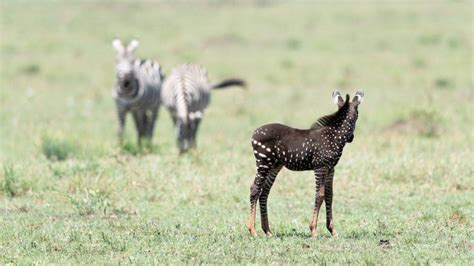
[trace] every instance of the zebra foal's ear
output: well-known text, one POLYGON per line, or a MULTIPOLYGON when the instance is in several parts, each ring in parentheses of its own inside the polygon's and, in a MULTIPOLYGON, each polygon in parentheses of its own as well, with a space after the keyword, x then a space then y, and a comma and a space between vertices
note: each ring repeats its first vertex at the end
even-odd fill
POLYGON ((139 41, 135 39, 132 39, 128 45, 127 47, 127 51, 130 53, 134 52, 138 47, 139 45, 139 41))
POLYGON ((365 95, 363 91, 357 91, 352 101, 354 103, 357 105, 358 105, 363 101, 364 95, 365 95))
POLYGON ((118 53, 123 53, 124 51, 124 47, 121 40, 118 38, 114 38, 112 42, 112 45, 118 53))
POLYGON ((339 91, 337 90, 336 90, 332 93, 332 97, 333 101, 339 108, 344 105, 344 101, 339 91))

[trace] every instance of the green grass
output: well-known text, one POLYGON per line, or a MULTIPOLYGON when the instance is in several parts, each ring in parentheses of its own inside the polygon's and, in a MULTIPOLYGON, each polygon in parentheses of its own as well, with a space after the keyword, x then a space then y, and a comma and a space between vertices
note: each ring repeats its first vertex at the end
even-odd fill
POLYGON ((2 188, 5 195, 9 197, 13 197, 18 195, 17 183, 17 179, 15 171, 12 165, 10 164, 5 164, 4 167, 3 184, 2 188))
POLYGON ((57 263, 168 263, 377 264, 472 264, 474 260, 473 104, 474 92, 472 57, 472 3, 461 1, 323 3, 199 4, 194 5, 144 2, 65 2, 49 3, 1 1, 0 156, 3 171, 0 176, 0 264, 57 263), (312 173, 283 170, 278 177, 269 198, 269 219, 275 237, 266 239, 258 227, 259 238, 251 238, 247 231, 249 188, 254 176, 255 166, 249 140, 253 130, 266 123, 279 122, 302 128, 311 125, 317 117, 335 111, 329 95, 336 88, 352 94, 361 87, 367 96, 361 106, 354 142, 347 146, 336 170, 334 185, 334 215, 338 238, 332 239, 325 228, 325 219, 320 219, 318 240, 310 239, 309 226, 314 200, 314 178, 312 173), (233 76, 245 78, 249 84, 246 92, 238 89, 215 92, 200 131, 197 150, 179 158, 169 115, 161 109, 152 149, 143 151, 134 146, 136 137, 130 117, 127 122, 127 139, 124 148, 117 147, 116 131, 117 123, 111 89, 114 79, 114 53, 110 41, 116 36, 141 39, 137 56, 158 58, 168 74, 172 66, 184 62, 197 62, 208 68, 211 81, 233 76))
POLYGON ((60 161, 65 160, 73 154, 75 150, 74 145, 65 140, 54 138, 47 135, 42 137, 41 144, 42 153, 47 159, 52 160, 56 160, 60 161))

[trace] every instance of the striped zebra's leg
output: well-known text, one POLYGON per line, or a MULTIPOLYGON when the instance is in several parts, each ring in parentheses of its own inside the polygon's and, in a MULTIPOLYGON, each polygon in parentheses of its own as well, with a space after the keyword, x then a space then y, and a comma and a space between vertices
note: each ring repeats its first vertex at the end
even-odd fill
POLYGON ((150 144, 148 136, 148 129, 151 121, 148 113, 145 109, 142 113, 142 134, 141 132, 142 139, 146 140, 145 141, 145 145, 147 146, 150 144))
POLYGON ((196 148, 197 144, 196 143, 196 137, 200 122, 201 122, 201 118, 197 118, 193 121, 193 125, 191 130, 190 139, 190 145, 192 148, 196 148))
POLYGON ((141 139, 145 136, 146 126, 146 114, 144 111, 140 110, 136 111, 134 111, 132 112, 135 123, 136 128, 137 132, 137 141, 139 146, 141 147, 141 139))
POLYGON ((122 108, 118 107, 117 112, 119 121, 119 125, 117 133, 118 137, 119 145, 122 145, 123 143, 124 133, 126 113, 126 110, 122 108))
POLYGON ((337 234, 334 225, 332 215, 332 203, 333 193, 332 188, 333 184, 334 168, 332 168, 329 172, 328 176, 326 177, 325 188, 324 186, 325 191, 324 196, 325 196, 326 216, 326 226, 329 231, 333 237, 337 236, 337 234))
POLYGON ((268 174, 268 168, 260 167, 258 166, 259 164, 259 160, 257 160, 257 172, 255 179, 253 183, 250 188, 250 217, 248 227, 248 229, 251 235, 255 237, 257 235, 256 232, 255 226, 256 210, 256 205, 262 191, 262 186, 265 179, 268 174))
POLYGON ((172 112, 171 117, 172 121, 174 126, 177 127, 177 120, 178 122, 177 117, 174 112, 173 114, 172 112))
POLYGON ((177 137, 179 152, 181 154, 185 153, 189 148, 189 124, 188 122, 184 122, 182 119, 178 119, 176 123, 177 137))
POLYGON ((274 167, 269 170, 269 173, 265 179, 263 183, 262 191, 259 197, 259 198, 261 221, 262 230, 264 231, 267 236, 271 237, 272 233, 270 229, 268 218, 267 207, 267 200, 272 186, 275 180, 277 175, 282 168, 282 165, 279 166, 272 166, 274 167))
POLYGON ((150 117, 147 119, 148 125, 147 123, 146 135, 148 139, 150 145, 151 145, 155 124, 158 114, 158 107, 154 107, 151 111, 150 117))
POLYGON ((183 134, 182 124, 183 124, 182 120, 178 118, 175 112, 171 112, 171 118, 173 122, 174 127, 176 131, 176 133, 177 145, 179 150, 179 154, 185 153, 184 152, 184 150, 182 148, 183 134))
POLYGON ((317 224, 319 212, 321 206, 324 200, 324 189, 325 179, 327 175, 328 171, 327 167, 321 167, 319 168, 318 168, 314 171, 315 175, 316 188, 315 205, 310 227, 312 238, 316 238, 317 236, 317 224))

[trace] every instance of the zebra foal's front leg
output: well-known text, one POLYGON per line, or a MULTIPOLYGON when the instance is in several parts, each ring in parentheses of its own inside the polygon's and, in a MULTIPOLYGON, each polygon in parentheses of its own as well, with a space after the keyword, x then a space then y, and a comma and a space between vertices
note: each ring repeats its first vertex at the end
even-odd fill
POLYGON ((330 170, 326 167, 319 167, 314 170, 315 175, 316 191, 315 201, 315 205, 312 218, 310 225, 310 229, 312 237, 312 238, 316 238, 317 236, 317 224, 319 212, 321 206, 324 200, 325 195, 325 191, 324 187, 325 183, 325 179, 329 171, 330 170))

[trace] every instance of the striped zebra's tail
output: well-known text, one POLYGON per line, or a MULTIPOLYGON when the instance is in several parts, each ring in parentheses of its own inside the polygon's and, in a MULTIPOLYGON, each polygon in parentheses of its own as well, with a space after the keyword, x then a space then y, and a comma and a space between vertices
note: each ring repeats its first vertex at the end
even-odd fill
POLYGON ((183 87, 181 90, 177 90, 175 107, 176 109, 175 125, 177 132, 177 137, 179 150, 181 154, 188 150, 191 145, 190 140, 191 132, 188 106, 186 102, 186 97, 184 93, 185 89, 183 87))
POLYGON ((213 90, 214 89, 220 89, 225 88, 231 86, 237 86, 244 87, 246 86, 246 82, 244 80, 240 79, 233 78, 231 79, 226 79, 220 82, 216 83, 211 86, 213 90))

